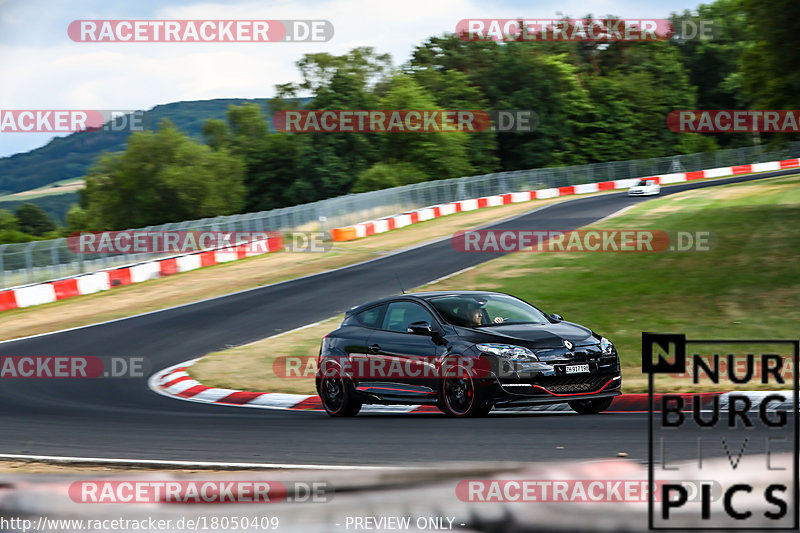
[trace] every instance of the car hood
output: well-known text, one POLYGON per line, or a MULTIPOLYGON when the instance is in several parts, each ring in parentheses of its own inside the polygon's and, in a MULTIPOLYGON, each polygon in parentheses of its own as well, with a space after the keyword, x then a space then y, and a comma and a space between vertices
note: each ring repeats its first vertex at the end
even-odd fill
POLYGON ((555 324, 518 324, 500 325, 478 328, 470 328, 456 327, 458 334, 476 343, 495 342, 499 343, 518 344, 532 348, 553 348, 562 347, 564 339, 571 341, 577 346, 596 344, 600 341, 596 338, 589 329, 578 324, 563 321, 555 324))

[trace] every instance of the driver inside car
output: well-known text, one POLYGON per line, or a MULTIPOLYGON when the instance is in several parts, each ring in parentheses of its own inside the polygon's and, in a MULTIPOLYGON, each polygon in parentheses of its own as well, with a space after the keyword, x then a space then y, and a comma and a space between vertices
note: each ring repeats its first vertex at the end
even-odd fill
POLYGON ((469 305, 465 310, 466 317, 464 317, 467 323, 465 326, 468 327, 473 327, 482 325, 484 320, 483 311, 479 305, 475 304, 476 305, 469 305))

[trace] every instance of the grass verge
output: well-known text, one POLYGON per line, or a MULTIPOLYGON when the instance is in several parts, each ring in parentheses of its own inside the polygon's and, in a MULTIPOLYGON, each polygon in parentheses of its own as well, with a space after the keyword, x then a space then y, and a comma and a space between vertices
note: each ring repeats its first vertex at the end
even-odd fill
MULTIPOLYGON (((618 253, 515 253, 483 264, 471 270, 423 288, 427 290, 470 289, 495 290, 517 295, 550 312, 559 313, 570 321, 583 324, 615 341, 622 358, 624 392, 645 392, 647 379, 641 373, 641 331, 682 332, 689 338, 797 338, 800 319, 800 268, 800 175, 765 180, 689 191, 640 204, 620 215, 591 226, 606 229, 648 229, 670 231, 709 231, 717 236, 716 248, 706 252, 618 253)), ((272 372, 273 360, 280 355, 316 356, 321 336, 338 326, 340 316, 311 327, 209 355, 190 369, 194 377, 207 385, 260 391, 314 393, 313 379, 281 379, 272 372)), ((685 380, 675 381, 675 388, 685 390, 685 380)))

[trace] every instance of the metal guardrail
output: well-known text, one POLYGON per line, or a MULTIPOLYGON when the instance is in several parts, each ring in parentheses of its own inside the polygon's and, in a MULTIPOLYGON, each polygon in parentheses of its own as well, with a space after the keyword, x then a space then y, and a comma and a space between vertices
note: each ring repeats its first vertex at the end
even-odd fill
MULTIPOLYGON (((427 206, 504 193, 690 171, 800 157, 800 142, 792 142, 780 149, 767 150, 761 146, 637 160, 512 171, 424 182, 388 189, 348 195, 285 208, 138 228, 147 231, 274 231, 287 232, 301 230, 313 231, 331 229, 427 206)), ((168 255, 163 253, 113 254, 77 254, 69 250, 65 238, 25 243, 0 245, 0 288, 24 285, 137 262, 168 255)))

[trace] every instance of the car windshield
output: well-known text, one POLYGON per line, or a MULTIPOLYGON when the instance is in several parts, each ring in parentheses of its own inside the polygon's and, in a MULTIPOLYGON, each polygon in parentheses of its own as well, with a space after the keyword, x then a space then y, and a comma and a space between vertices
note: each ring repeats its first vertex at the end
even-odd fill
POLYGON ((508 324, 544 324, 549 323, 548 318, 539 310, 523 301, 511 296, 495 294, 473 294, 468 295, 452 295, 433 297, 428 300, 444 319, 451 324, 464 327, 487 327, 508 324))
POLYGON ((638 186, 648 186, 649 184, 649 182, 645 180, 641 180, 637 185, 638 186))

